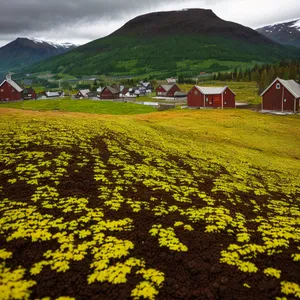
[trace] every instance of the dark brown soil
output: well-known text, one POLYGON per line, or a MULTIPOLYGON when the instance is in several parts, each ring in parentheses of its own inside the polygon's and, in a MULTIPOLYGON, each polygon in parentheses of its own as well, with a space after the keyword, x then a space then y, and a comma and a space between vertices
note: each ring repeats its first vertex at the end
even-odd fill
MULTIPOLYGON (((236 241, 234 238, 224 233, 205 233, 205 221, 192 224, 195 230, 191 232, 178 228, 176 233, 181 242, 189 248, 187 252, 174 252, 165 247, 159 247, 156 237, 151 237, 148 232, 154 224, 161 224, 165 227, 173 226, 175 221, 191 223, 177 212, 164 216, 155 216, 152 211, 142 210, 135 214, 126 203, 118 212, 112 211, 98 200, 98 183, 94 179, 93 167, 94 161, 93 156, 85 153, 89 161, 87 165, 81 168, 79 172, 75 172, 78 154, 81 150, 75 146, 71 149, 64 150, 73 154, 73 158, 69 163, 67 174, 60 181, 58 187, 59 197, 75 196, 89 198, 88 207, 92 208, 101 207, 104 211, 106 219, 116 220, 124 218, 133 218, 134 231, 113 232, 111 235, 132 241, 136 247, 129 253, 131 257, 142 258, 146 261, 147 267, 156 269, 165 273, 165 281, 159 293, 158 299, 250 299, 273 299, 280 296, 280 280, 270 278, 265 276, 260 272, 253 275, 237 271, 236 267, 220 264, 220 252, 236 241), (244 287, 244 283, 250 284, 251 289, 244 287)), ((37 284, 32 289, 31 299, 47 297, 56 298, 60 296, 69 296, 78 299, 129 299, 131 291, 140 280, 137 276, 130 275, 126 284, 114 285, 107 283, 97 283, 88 285, 87 278, 91 272, 90 267, 93 255, 89 254, 83 261, 72 263, 70 270, 64 273, 58 273, 47 267, 37 276, 30 276, 28 271, 26 278, 36 280, 37 284)), ((57 249, 59 245, 53 241, 34 243, 28 240, 20 239, 7 242, 3 235, 0 241, 2 247, 13 252, 13 259, 7 260, 7 265, 12 268, 20 266, 30 269, 33 264, 42 260, 44 251, 57 249)), ((260 270, 271 266, 282 270, 282 279, 296 282, 300 280, 300 263, 291 263, 290 255, 295 252, 298 245, 291 243, 291 247, 282 254, 271 257, 260 255, 255 262, 260 270)), ((131 186, 126 186, 122 192, 122 196, 137 200, 150 201, 150 197, 156 197, 161 201, 165 201, 170 205, 176 205, 185 208, 189 206, 203 207, 204 203, 195 197, 191 197, 192 203, 180 203, 175 201, 170 193, 160 190, 152 190, 141 182, 133 187, 138 190, 134 192, 131 186)), ((23 182, 15 184, 6 183, 8 178, 13 178, 14 174, 9 177, 2 174, 0 179, 4 186, 2 196, 16 202, 25 202, 30 200, 35 188, 23 182)), ((259 197, 254 194, 246 194, 240 193, 240 197, 245 202, 237 207, 228 202, 227 207, 232 213, 241 212, 249 219, 253 218, 253 209, 246 204, 249 199, 254 199, 259 203, 267 201, 269 197, 259 197)), ((203 180, 199 182, 199 189, 206 192, 219 200, 227 198, 221 193, 211 193, 214 178, 226 173, 225 168, 219 167, 219 173, 213 174, 203 174, 203 180)), ((107 163, 111 154, 108 150, 104 141, 100 138, 93 142, 94 146, 101 150, 101 158, 107 163)), ((172 156, 167 159, 174 161, 178 166, 194 174, 189 165, 185 163, 183 158, 172 156)), ((139 154, 129 151, 132 165, 143 163, 143 157, 139 154)), ((38 206, 40 212, 59 217, 59 210, 47 210, 38 206)), ((15 170, 15 165, 7 166, 1 162, 0 169, 8 169, 15 170)), ((113 168, 108 166, 108 172, 107 177, 114 183, 112 174, 113 168)), ((55 154, 55 149, 39 147, 39 151, 49 151, 55 154)), ((253 235, 256 243, 262 241, 258 233, 253 235)), ((78 217, 71 214, 63 216, 68 220, 78 217)), ((52 181, 43 183, 51 185, 52 181)), ((276 195, 281 197, 285 195, 276 195)))

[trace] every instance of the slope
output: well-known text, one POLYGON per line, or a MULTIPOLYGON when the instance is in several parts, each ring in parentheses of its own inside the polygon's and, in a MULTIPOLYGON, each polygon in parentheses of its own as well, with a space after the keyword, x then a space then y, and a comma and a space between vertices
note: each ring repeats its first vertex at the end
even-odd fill
POLYGON ((127 23, 121 28, 110 35, 77 48, 69 53, 50 59, 30 69, 31 72, 49 71, 53 73, 61 72, 74 75, 95 74, 125 75, 154 74, 164 75, 179 72, 183 72, 214 71, 226 68, 230 65, 235 66, 247 66, 259 62, 274 62, 289 57, 299 56, 300 51, 280 45, 261 35, 256 31, 238 24, 225 21, 216 16, 211 10, 197 9, 188 10, 153 13, 137 17, 127 23))
POLYGON ((9 71, 33 64, 48 58, 64 53, 73 49, 77 46, 69 43, 60 44, 33 39, 25 38, 17 38, 17 39, 4 46, 0 48, 0 72, 9 71))
POLYGON ((274 24, 275 25, 270 25, 260 28, 257 29, 258 32, 262 34, 276 42, 286 45, 290 45, 292 46, 299 47, 300 49, 300 19, 296 20, 274 24))

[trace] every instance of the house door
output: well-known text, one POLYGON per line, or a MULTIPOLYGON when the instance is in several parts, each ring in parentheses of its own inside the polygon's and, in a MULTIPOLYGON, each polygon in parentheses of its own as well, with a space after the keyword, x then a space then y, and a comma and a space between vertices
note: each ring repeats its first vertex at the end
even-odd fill
POLYGON ((213 97, 213 106, 214 108, 221 107, 221 97, 220 95, 216 95, 214 96, 213 97))

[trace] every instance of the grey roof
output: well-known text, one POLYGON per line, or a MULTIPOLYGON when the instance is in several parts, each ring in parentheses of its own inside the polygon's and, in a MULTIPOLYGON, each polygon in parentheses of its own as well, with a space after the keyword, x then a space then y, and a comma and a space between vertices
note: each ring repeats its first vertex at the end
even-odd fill
POLYGON ((173 94, 176 96, 187 96, 187 94, 185 92, 177 91, 173 94))
MULTIPOLYGON (((106 86, 106 88, 112 92, 114 94, 119 94, 120 92, 117 88, 110 86, 106 86)), ((103 91, 105 88, 102 90, 103 91)))
POLYGON ((143 85, 144 87, 148 87, 146 86, 150 85, 150 82, 140 82, 142 86, 143 85))
POLYGON ((166 92, 170 91, 172 87, 176 85, 176 83, 172 84, 162 85, 161 86, 166 92))
POLYGON ((278 78, 276 78, 271 84, 261 95, 262 96, 267 92, 274 83, 278 80, 293 96, 297 98, 300 98, 300 85, 296 82, 293 80, 285 80, 278 78))
POLYGON ((7 80, 7 82, 19 92, 22 92, 23 90, 17 83, 12 80, 7 80))
POLYGON ((22 92, 23 90, 17 83, 12 80, 7 80, 7 79, 3 81, 0 86, 1 86, 6 82, 9 84, 15 89, 19 92, 22 92))
POLYGON ((196 86, 196 87, 202 94, 207 95, 212 95, 221 94, 226 90, 227 86, 223 87, 204 87, 196 86))
POLYGON ((79 90, 79 92, 84 96, 88 96, 86 95, 91 92, 90 91, 89 89, 84 89, 86 90, 79 90))
POLYGON ((60 96, 59 92, 52 92, 48 91, 45 93, 47 97, 59 97, 60 96))
POLYGON ((97 97, 98 94, 97 91, 91 91, 87 93, 87 96, 90 97, 97 97))

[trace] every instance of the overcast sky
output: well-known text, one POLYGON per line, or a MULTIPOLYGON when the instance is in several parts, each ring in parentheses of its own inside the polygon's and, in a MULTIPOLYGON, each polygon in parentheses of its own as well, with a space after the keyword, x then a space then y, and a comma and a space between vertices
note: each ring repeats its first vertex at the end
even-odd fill
POLYGON ((83 44, 93 40, 107 35, 116 30, 129 20, 138 15, 156 11, 178 10, 186 8, 203 8, 212 9, 217 15, 223 19, 233 21, 254 28, 282 21, 300 18, 300 9, 299 0, 185 0, 173 0, 169 1, 157 0, 77 0, 2 0, 0 11, 0 47, 18 37, 33 37, 45 40, 60 42, 71 42, 77 44, 83 44))

